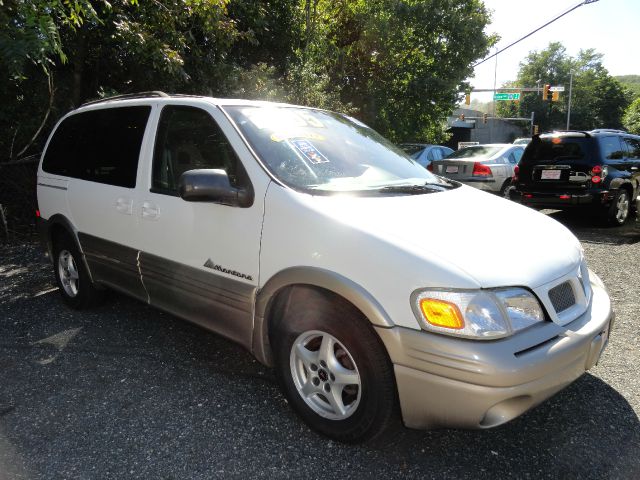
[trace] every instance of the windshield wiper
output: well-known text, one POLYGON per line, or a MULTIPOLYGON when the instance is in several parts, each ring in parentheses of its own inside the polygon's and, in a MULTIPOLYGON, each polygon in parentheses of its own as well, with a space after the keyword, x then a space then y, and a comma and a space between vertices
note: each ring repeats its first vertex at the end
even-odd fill
POLYGON ((377 192, 392 193, 419 194, 426 193, 430 193, 439 192, 452 187, 448 187, 443 185, 437 184, 425 184, 421 185, 391 185, 383 187, 376 189, 377 192))

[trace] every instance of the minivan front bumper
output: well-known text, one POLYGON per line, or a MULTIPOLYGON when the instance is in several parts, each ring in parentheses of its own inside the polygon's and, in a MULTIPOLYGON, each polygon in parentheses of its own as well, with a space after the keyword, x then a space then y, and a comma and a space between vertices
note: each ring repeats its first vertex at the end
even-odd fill
POLYGON ((444 427, 467 428, 490 428, 512 420, 567 386, 596 364, 607 343, 614 316, 608 294, 601 285, 593 284, 593 296, 590 306, 583 315, 563 327, 550 322, 535 326, 509 338, 491 341, 480 341, 460 339, 399 327, 376 329, 387 349, 394 366, 403 420, 407 427, 422 429, 444 427))

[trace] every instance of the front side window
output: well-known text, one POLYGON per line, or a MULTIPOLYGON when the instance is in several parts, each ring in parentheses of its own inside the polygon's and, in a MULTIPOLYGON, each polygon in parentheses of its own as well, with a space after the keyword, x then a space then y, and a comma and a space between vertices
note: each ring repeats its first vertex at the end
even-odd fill
POLYGON ((93 110, 79 113, 67 117, 57 128, 45 154, 42 167, 44 172, 117 186, 135 188, 140 150, 151 106, 133 106, 93 110))
POLYGON ((198 108, 186 106, 165 106, 162 111, 157 131, 152 170, 152 191, 159 193, 177 195, 180 176, 186 171, 196 169, 222 169, 226 171, 233 186, 237 186, 238 159, 231 145, 218 125, 208 112, 198 108))
POLYGON ((279 180, 293 188, 314 193, 346 192, 393 193, 423 193, 426 184, 440 186, 431 190, 450 188, 451 184, 433 175, 402 151, 365 125, 356 120, 337 113, 298 107, 262 106, 231 106, 224 108, 261 159, 267 169, 279 180), (396 187, 406 189, 401 192, 396 187))

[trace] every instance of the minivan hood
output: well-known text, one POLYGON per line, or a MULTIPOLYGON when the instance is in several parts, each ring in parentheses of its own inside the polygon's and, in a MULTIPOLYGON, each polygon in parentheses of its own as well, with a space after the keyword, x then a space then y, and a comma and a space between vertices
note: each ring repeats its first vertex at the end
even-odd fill
POLYGON ((535 288, 562 276, 578 266, 582 259, 582 248, 576 237, 560 223, 532 209, 470 187, 462 186, 453 190, 429 194, 376 197, 362 197, 342 195, 327 197, 315 196, 310 203, 325 215, 412 252, 420 257, 428 264, 429 259, 443 260, 463 271, 484 288, 507 286, 523 286, 535 288))

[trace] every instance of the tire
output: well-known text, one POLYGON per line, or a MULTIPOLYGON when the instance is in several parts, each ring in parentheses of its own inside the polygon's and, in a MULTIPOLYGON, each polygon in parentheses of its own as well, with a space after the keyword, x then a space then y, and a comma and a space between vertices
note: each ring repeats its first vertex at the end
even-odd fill
POLYGON ((499 193, 500 196, 508 200, 511 200, 510 194, 512 190, 515 190, 515 188, 512 184, 512 183, 511 179, 508 179, 503 185, 499 193))
POLYGON ((276 370, 282 389, 290 404, 307 425, 316 431, 335 440, 346 443, 358 443, 378 437, 397 420, 397 397, 393 369, 385 349, 368 320, 354 307, 341 299, 312 288, 298 286, 287 305, 287 314, 277 320, 270 333, 271 343, 274 347, 276 370))
POLYGON ((98 304, 103 298, 104 292, 96 287, 92 282, 81 255, 74 241, 70 238, 69 234, 60 234, 54 239, 53 248, 53 259, 54 275, 63 300, 70 307, 76 309, 83 309, 98 304))
POLYGON ((609 207, 604 211, 604 219, 606 224, 613 226, 622 226, 626 221, 629 216, 630 210, 631 210, 630 205, 631 202, 629 192, 623 188, 619 188, 609 207))

